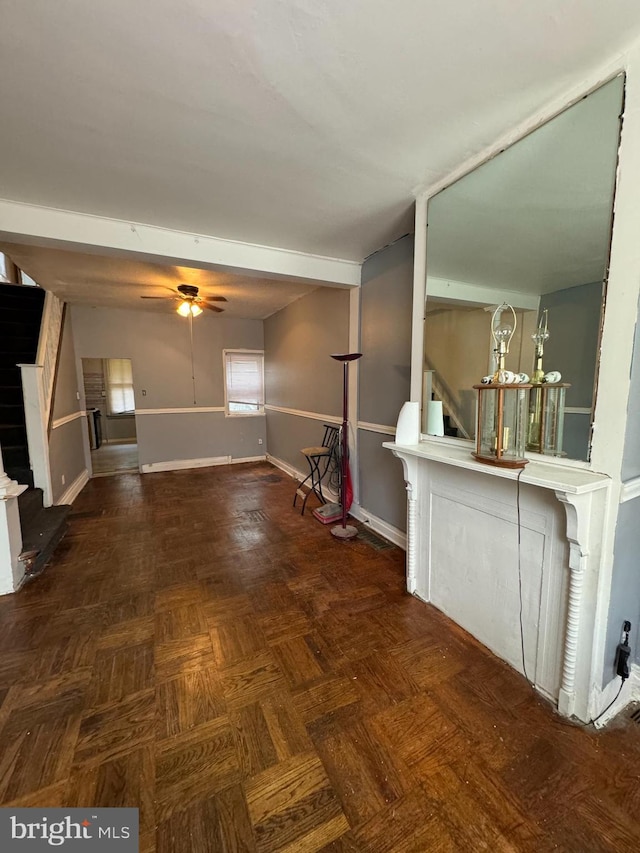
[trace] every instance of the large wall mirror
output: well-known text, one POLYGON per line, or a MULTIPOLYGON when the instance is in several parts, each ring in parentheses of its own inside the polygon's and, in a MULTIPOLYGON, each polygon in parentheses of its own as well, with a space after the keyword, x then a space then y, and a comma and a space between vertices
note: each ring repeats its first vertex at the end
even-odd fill
POLYGON ((424 338, 425 395, 443 402, 446 434, 463 439, 474 439, 476 394, 472 389, 492 368, 491 313, 504 301, 515 307, 518 322, 505 367, 532 375, 535 355, 532 337, 542 312, 547 309, 549 337, 544 346, 544 370, 560 372, 568 385, 564 423, 563 456, 588 461, 597 381, 600 332, 606 287, 624 80, 620 75, 430 199, 428 206, 427 279, 424 338))

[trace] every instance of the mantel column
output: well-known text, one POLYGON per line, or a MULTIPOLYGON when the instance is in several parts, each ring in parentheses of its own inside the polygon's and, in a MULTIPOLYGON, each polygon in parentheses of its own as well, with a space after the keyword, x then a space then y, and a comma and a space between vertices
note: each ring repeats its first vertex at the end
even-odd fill
POLYGON ((419 531, 418 524, 418 467, 417 460, 392 450, 393 453, 402 463, 407 496, 407 537, 406 560, 406 586, 409 593, 414 594, 416 590, 416 580, 419 531))
MULTIPOLYGON (((582 658, 581 653, 582 646, 588 641, 580 635, 584 620, 583 615, 586 608, 591 614, 595 603, 587 601, 587 584, 588 572, 591 568, 589 543, 591 531, 593 492, 578 494, 555 490, 556 497, 565 509, 567 525, 566 535, 569 545, 569 580, 567 618, 565 631, 561 686, 558 698, 558 710, 563 715, 569 717, 575 714, 585 721, 588 717, 588 684, 579 684, 579 666, 582 658), (576 696, 581 696, 580 707, 576 707, 576 696)), ((591 657, 591 644, 589 644, 589 660, 591 657)))

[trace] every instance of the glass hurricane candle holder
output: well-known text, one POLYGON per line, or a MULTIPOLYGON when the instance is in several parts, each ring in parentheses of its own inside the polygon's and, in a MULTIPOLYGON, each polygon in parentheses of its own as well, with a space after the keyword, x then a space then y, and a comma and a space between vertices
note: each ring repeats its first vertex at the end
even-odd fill
POLYGON ((478 392, 477 411, 476 449, 472 455, 479 461, 489 464, 512 468, 520 468, 527 464, 525 449, 527 436, 528 394, 531 384, 505 384, 491 383, 473 386, 478 392))

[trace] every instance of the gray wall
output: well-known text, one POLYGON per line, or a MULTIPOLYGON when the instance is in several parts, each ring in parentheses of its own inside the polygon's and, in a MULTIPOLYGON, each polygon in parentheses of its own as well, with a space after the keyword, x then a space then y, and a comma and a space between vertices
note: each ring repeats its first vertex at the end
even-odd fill
POLYGON ((640 544, 640 497, 620 505, 617 522, 614 549, 614 559, 604 664, 604 684, 614 677, 613 664, 617 645, 620 640, 622 626, 625 619, 632 622, 632 658, 636 663, 640 663, 640 574, 639 566, 640 544))
MULTIPOLYGON (((347 352, 349 329, 349 291, 342 289, 327 287, 320 287, 268 318, 264 323, 265 357, 265 387, 267 404, 308 412, 339 417, 342 413, 342 365, 330 358, 330 353, 347 352)), ((267 447, 271 455, 306 473, 306 463, 300 452, 300 448, 319 444, 323 434, 323 422, 290 414, 267 411, 267 447)))
MULTIPOLYGON (((623 621, 628 618, 632 623, 632 639, 633 660, 640 664, 640 498, 621 504, 618 516, 614 548, 614 559, 605 656, 605 667, 613 660, 623 621)), ((630 380, 630 390, 622 471, 622 481, 627 482, 640 476, 640 326, 637 322, 630 380)), ((605 682, 607 672, 605 668, 605 682)))
MULTIPOLYGON (((622 470, 622 480, 627 481, 640 476, 640 323, 636 323, 633 357, 630 379, 630 387, 623 463, 622 470)), ((640 318, 640 307, 638 315, 640 318)))
MULTIPOLYGON (((188 321, 176 314, 145 311, 74 306, 72 312, 78 370, 81 376, 81 358, 131 358, 136 409, 194 408, 188 321)), ((226 456, 239 457, 264 455, 266 445, 265 420, 263 416, 225 418, 222 413, 136 415, 139 460, 141 465, 158 462, 226 456)), ((193 322, 196 389, 196 407, 220 407, 224 405, 224 391, 222 349, 227 348, 263 349, 263 325, 261 321, 210 317, 206 312, 193 322)))
MULTIPOLYGON (((54 503, 86 468, 85 460, 83 431, 85 427, 84 418, 78 418, 52 430, 49 442, 49 449, 53 496, 54 503)), ((62 333, 60 354, 52 404, 53 421, 81 411, 82 405, 78 398, 78 384, 74 351, 74 340, 69 308, 67 307, 62 333)))
MULTIPOLYGON (((400 409, 409 398, 410 388, 412 298, 413 288, 413 236, 407 236, 367 258, 362 268, 361 311, 361 349, 364 355, 360 362, 359 387, 359 421, 386 426, 395 426, 400 409)), ((359 495, 361 507, 404 531, 406 524, 406 495, 401 464, 389 451, 382 448, 382 442, 392 440, 391 436, 359 430, 359 495)))
MULTIPOLYGON (((559 290, 541 297, 539 309, 549 308, 549 326, 550 336, 544 348, 544 367, 546 371, 557 370, 561 372, 563 380, 571 384, 566 396, 566 406, 591 409, 598 352, 603 286, 602 281, 559 290)), ((588 459, 591 419, 589 415, 567 413, 565 417, 564 451, 569 458, 584 460, 588 459)))

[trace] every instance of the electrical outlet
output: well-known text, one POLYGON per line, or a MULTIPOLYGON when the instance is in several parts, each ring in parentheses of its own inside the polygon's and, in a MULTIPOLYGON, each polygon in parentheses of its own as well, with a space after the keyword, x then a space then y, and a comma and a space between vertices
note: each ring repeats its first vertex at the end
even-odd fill
POLYGON ((62 485, 65 485, 66 479, 65 475, 63 473, 61 476, 61 481, 62 485))
POLYGON ((628 679, 630 674, 629 663, 630 655, 631 651, 629 643, 629 636, 631 629, 631 623, 625 619, 623 626, 621 641, 617 646, 615 664, 616 670, 616 674, 624 680, 628 679))
POLYGON ((261 438, 258 439, 258 444, 261 445, 263 444, 263 439, 261 438))
POLYGON ((147 393, 145 389, 141 390, 142 396, 146 396, 147 393))

